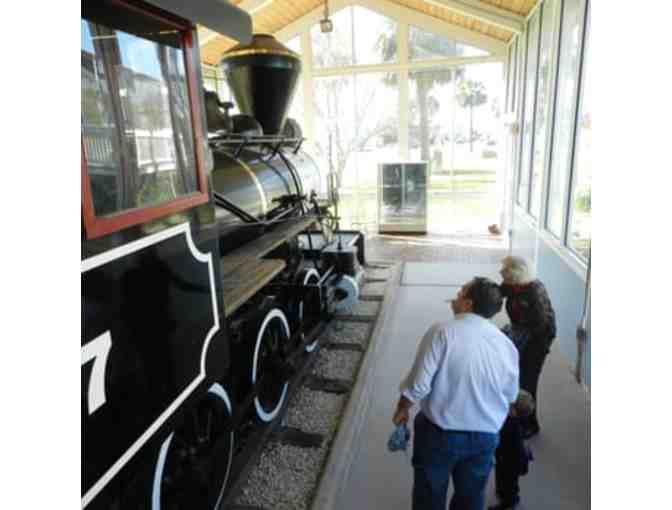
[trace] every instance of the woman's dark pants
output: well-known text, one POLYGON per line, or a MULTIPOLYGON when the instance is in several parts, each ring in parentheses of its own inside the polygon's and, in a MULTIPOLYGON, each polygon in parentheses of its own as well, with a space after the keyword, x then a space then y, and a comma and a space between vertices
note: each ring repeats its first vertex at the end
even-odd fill
POLYGON ((520 388, 529 392, 535 400, 537 404, 534 411, 531 416, 521 420, 521 425, 526 429, 538 429, 539 425, 536 411, 538 407, 537 391, 539 378, 546 358, 550 350, 548 346, 548 342, 544 339, 538 339, 534 338, 529 341, 520 354, 520 388))
POLYGON ((449 482, 452 475, 455 490, 449 506, 450 510, 483 510, 485 502, 485 490, 489 475, 493 465, 494 452, 498 443, 498 434, 492 433, 444 430, 430 422, 421 412, 415 418, 414 432, 414 445, 412 462, 414 469, 413 510, 445 510, 449 482))

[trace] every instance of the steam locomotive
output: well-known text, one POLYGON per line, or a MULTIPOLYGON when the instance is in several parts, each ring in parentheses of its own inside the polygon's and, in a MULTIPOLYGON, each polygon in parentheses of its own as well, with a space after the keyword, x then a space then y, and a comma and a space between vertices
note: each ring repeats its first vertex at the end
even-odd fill
POLYGON ((357 231, 335 231, 325 222, 326 206, 318 200, 320 172, 303 148, 299 124, 286 117, 300 70, 300 58, 269 35, 252 36, 249 15, 228 4, 212 1, 208 8, 170 0, 83 0, 82 5, 82 259, 81 266, 82 320, 81 366, 82 508, 218 509, 225 491, 237 436, 231 417, 249 408, 247 423, 267 423, 277 418, 287 397, 287 383, 300 357, 316 348, 319 329, 335 312, 356 302, 364 264, 364 236, 357 231), (242 41, 224 56, 222 64, 241 113, 230 117, 231 104, 202 89, 195 22, 242 41))

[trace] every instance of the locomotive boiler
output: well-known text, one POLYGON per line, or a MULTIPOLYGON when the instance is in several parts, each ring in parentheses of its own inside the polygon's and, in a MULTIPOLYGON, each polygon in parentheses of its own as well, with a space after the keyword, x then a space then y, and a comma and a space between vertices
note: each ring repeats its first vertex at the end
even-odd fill
POLYGON ((251 36, 249 16, 229 5, 213 1, 207 13, 171 1, 87 0, 82 2, 82 459, 82 508, 146 508, 154 510, 219 508, 226 490, 239 431, 274 421, 282 410, 297 361, 317 349, 319 333, 336 311, 345 310, 357 300, 364 261, 364 235, 355 231, 335 231, 325 203, 320 199, 321 171, 304 148, 300 125, 286 116, 300 72, 300 58, 269 35, 251 36), (200 79, 196 21, 243 41, 224 55, 222 64, 240 113, 229 116, 230 104, 196 86, 200 79))

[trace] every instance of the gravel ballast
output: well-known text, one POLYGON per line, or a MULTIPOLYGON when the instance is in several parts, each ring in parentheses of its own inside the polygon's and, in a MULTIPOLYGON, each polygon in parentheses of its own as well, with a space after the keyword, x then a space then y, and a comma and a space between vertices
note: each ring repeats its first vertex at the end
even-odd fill
POLYGON ((326 332, 324 338, 324 344, 331 343, 356 343, 366 348, 371 331, 371 325, 367 323, 350 322, 334 320, 326 332))
POLYGON ((384 293, 387 283, 388 282, 368 282, 364 284, 361 290, 361 295, 378 295, 382 296, 384 293))
POLYGON ((331 350, 324 349, 319 353, 316 361, 314 373, 320 377, 336 379, 342 379, 350 381, 354 381, 359 367, 359 362, 363 354, 355 351, 331 350))
POLYGON ((326 444, 319 448, 303 448, 272 442, 265 445, 257 465, 250 476, 238 499, 237 504, 255 506, 270 510, 307 510, 311 502, 312 493, 316 485, 324 462, 330 448, 326 444))
POLYGON ((314 391, 302 386, 297 392, 289 406, 287 414, 283 420, 283 425, 300 429, 306 432, 323 434, 328 440, 335 433, 347 396, 314 391))
MULTIPOLYGON (((305 385, 296 390, 289 403, 281 424, 285 427, 296 428, 304 432, 324 435, 324 440, 319 448, 300 447, 283 443, 276 438, 269 441, 264 445, 258 461, 250 473, 244 486, 236 499, 235 504, 257 507, 267 510, 306 510, 310 509, 315 492, 350 395, 311 390, 305 385)), ((324 347, 318 351, 311 373, 318 377, 349 381, 354 385, 360 365, 370 341, 375 319, 356 322, 345 318, 340 321, 336 315, 319 343, 324 347), (348 350, 323 348, 328 344, 357 344, 363 346, 363 352, 348 350)), ((352 309, 340 316, 355 316, 376 317, 382 305, 381 301, 359 301, 352 309)), ((363 295, 383 295, 388 282, 367 282, 361 287, 363 295)), ((387 278, 390 273, 388 268, 366 269, 366 278, 387 278)))
POLYGON ((374 267, 366 267, 365 270, 365 275, 366 279, 385 279, 389 278, 390 272, 390 268, 374 267))
POLYGON ((342 312, 336 315, 336 317, 341 316, 374 316, 378 313, 380 306, 380 302, 374 301, 358 301, 352 308, 351 310, 342 312))

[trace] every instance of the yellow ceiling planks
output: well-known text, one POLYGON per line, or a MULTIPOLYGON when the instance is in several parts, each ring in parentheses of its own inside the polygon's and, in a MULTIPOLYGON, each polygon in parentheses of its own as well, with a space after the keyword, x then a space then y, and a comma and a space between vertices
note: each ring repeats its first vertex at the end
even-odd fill
MULTIPOLYGON (((275 0, 252 14, 253 24, 253 32, 258 33, 275 33, 323 5, 325 0, 275 0)), ((451 24, 503 41, 509 41, 513 33, 502 28, 455 12, 424 0, 386 0, 392 3, 413 9, 451 24)), ((235 41, 220 35, 215 35, 206 29, 199 27, 199 38, 203 41, 201 45, 201 59, 204 63, 216 65, 225 51, 235 45, 235 41)), ((480 0, 481 3, 490 5, 523 16, 530 12, 538 0, 480 0)), ((232 4, 237 5, 244 4, 244 0, 231 0, 232 4)))

